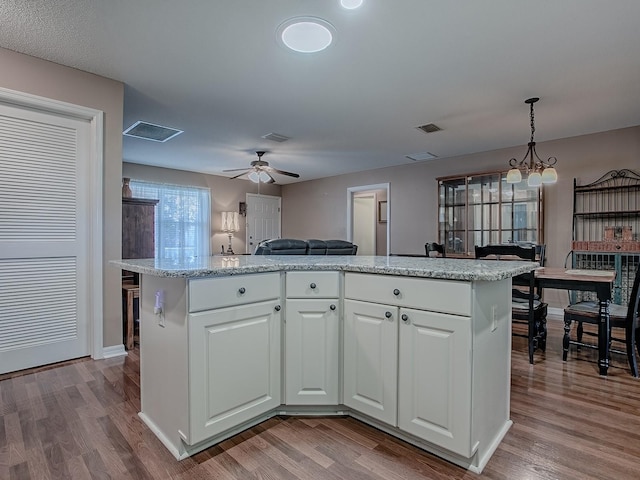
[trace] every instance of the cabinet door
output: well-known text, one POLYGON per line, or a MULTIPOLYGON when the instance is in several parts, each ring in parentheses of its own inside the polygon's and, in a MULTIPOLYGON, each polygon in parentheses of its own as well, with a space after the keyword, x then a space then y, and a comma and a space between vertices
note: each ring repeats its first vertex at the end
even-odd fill
POLYGON ((472 455, 471 435, 471 318, 409 309, 400 309, 399 391, 398 425, 402 430, 468 458, 472 455))
POLYGON ((395 426, 397 414, 397 394, 398 308, 382 305, 345 299, 344 332, 344 404, 369 416, 395 426))
POLYGON ((276 309, 279 301, 271 301, 189 314, 189 399, 190 413, 188 443, 194 444, 247 421, 280 405, 280 313, 276 309))
POLYGON ((340 402, 338 397, 339 377, 339 326, 338 299, 312 300, 287 300, 286 315, 286 344, 285 348, 286 394, 286 403, 290 405, 336 405, 340 402))

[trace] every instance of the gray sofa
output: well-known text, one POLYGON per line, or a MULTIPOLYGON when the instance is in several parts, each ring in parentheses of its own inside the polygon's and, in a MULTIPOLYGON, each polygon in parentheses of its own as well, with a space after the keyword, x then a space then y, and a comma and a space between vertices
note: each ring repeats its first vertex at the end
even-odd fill
POLYGON ((254 254, 259 255, 356 255, 357 251, 357 245, 347 241, 341 240, 327 240, 311 239, 307 240, 282 238, 284 239, 273 239, 260 241, 257 246, 254 254))

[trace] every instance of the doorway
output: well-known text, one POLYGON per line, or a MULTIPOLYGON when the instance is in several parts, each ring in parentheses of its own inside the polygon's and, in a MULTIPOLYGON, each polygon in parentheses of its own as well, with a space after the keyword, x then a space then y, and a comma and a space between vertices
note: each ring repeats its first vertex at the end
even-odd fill
POLYGON ((390 226, 391 222, 390 213, 390 183, 385 183, 348 188, 347 223, 347 239, 358 245, 358 255, 389 255, 390 249, 390 226), (362 249, 359 242, 363 245, 362 249))

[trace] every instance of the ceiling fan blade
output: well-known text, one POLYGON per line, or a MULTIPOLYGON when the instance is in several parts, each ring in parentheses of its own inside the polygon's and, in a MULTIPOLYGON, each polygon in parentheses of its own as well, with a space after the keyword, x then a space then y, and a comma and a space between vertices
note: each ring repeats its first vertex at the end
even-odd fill
POLYGON ((284 175, 290 176, 295 178, 299 178, 301 176, 298 174, 289 172, 277 169, 272 167, 268 167, 269 171, 277 173, 284 175))
POLYGON ((227 172, 244 171, 248 171, 251 170, 245 167, 246 168, 230 169, 222 170, 222 172, 227 172))
POLYGON ((239 174, 232 177, 229 178, 231 179, 235 179, 247 174, 248 173, 250 172, 248 171, 244 171, 244 172, 239 174))
POLYGON ((266 174, 268 175, 269 179, 267 182, 263 182, 267 184, 271 184, 276 183, 275 179, 270 175, 270 173, 265 171, 266 174))

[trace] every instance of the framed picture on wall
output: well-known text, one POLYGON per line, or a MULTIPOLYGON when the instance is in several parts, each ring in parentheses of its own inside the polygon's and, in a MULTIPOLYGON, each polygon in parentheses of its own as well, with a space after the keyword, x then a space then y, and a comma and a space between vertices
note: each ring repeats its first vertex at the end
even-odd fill
POLYGON ((379 201, 378 204, 378 222, 381 223, 386 223, 387 221, 387 201, 379 201))

